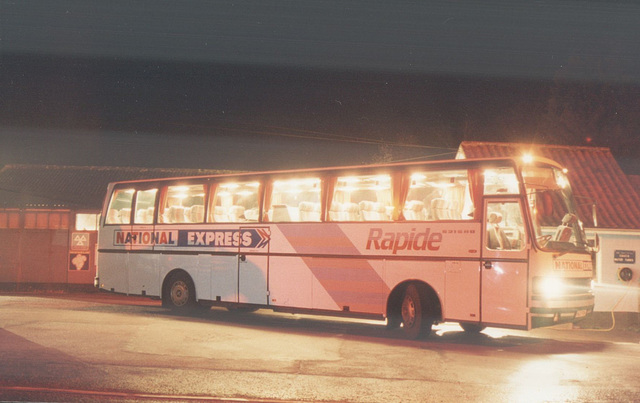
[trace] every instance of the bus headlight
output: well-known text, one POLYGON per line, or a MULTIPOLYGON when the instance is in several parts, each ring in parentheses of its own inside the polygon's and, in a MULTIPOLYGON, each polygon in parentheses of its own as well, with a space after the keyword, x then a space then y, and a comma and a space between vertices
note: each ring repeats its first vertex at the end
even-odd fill
POLYGON ((541 295, 545 298, 556 298, 561 296, 566 293, 566 285, 563 279, 558 277, 541 277, 536 279, 536 282, 534 288, 534 292, 541 295))

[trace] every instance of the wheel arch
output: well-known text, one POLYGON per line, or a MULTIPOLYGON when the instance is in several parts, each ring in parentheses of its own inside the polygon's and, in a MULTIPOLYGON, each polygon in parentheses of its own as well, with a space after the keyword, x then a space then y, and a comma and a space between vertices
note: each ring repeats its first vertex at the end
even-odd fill
POLYGON ((438 294, 433 287, 423 280, 414 279, 410 279, 397 284, 390 293, 387 300, 386 309, 386 315, 389 327, 398 327, 401 321, 401 310, 403 297, 407 287, 412 284, 416 286, 421 295, 423 295, 429 303, 430 311, 431 309, 430 316, 437 322, 442 321, 442 306, 438 294))
POLYGON ((169 293, 169 289, 170 283, 173 278, 177 276, 184 276, 190 281, 193 286, 195 302, 198 300, 197 293, 197 288, 195 287, 195 283, 192 276, 189 273, 189 272, 181 268, 174 268, 167 273, 164 278, 162 283, 161 290, 161 296, 160 296, 163 306, 167 306, 167 297, 169 293))

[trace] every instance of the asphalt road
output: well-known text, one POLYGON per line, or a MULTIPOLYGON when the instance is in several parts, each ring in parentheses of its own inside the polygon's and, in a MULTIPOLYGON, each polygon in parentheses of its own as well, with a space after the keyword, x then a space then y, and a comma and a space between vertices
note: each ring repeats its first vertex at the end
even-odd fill
POLYGON ((0 400, 55 401, 87 401, 106 400, 129 401, 338 401, 361 402, 489 401, 493 402, 540 401, 640 401, 637 372, 640 355, 640 334, 551 328, 526 332, 489 329, 478 335, 464 334, 456 324, 440 325, 429 339, 410 342, 376 322, 352 321, 275 313, 264 310, 249 314, 236 314, 217 309, 190 316, 176 316, 160 307, 158 302, 145 299, 97 294, 76 295, 60 294, 0 295, 0 400))

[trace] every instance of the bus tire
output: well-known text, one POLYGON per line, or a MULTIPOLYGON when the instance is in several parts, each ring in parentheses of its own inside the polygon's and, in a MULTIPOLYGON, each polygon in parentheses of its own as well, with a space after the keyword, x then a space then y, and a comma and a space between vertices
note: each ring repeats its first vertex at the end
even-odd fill
POLYGON ((486 327, 482 325, 474 323, 459 323, 460 327, 464 330, 465 333, 474 334, 476 334, 482 332, 486 327))
POLYGON ((425 337, 429 335, 431 331, 433 320, 430 316, 430 308, 425 290, 415 284, 410 284, 406 287, 401 307, 402 329, 405 336, 410 339, 417 339, 425 337))
POLYGON ((167 281, 165 291, 163 294, 163 306, 167 307, 175 311, 183 312, 193 310, 198 305, 195 298, 195 287, 191 278, 186 273, 178 272, 171 275, 171 276, 167 281))
POLYGON ((392 330, 396 329, 400 327, 402 323, 401 308, 402 301, 404 296, 404 288, 398 287, 393 291, 389 297, 387 304, 387 329, 392 330))

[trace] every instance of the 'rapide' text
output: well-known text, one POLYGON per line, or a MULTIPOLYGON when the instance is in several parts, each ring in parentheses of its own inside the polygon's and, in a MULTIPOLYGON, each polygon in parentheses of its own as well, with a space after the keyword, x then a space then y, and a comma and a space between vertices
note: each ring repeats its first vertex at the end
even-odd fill
POLYGON ((426 228, 424 232, 416 232, 416 228, 412 228, 411 232, 383 232, 382 228, 371 228, 369 234, 366 246, 366 250, 391 250, 393 254, 403 250, 422 251, 426 250, 435 251, 439 250, 442 239, 442 233, 438 232, 431 232, 430 228, 426 228))

